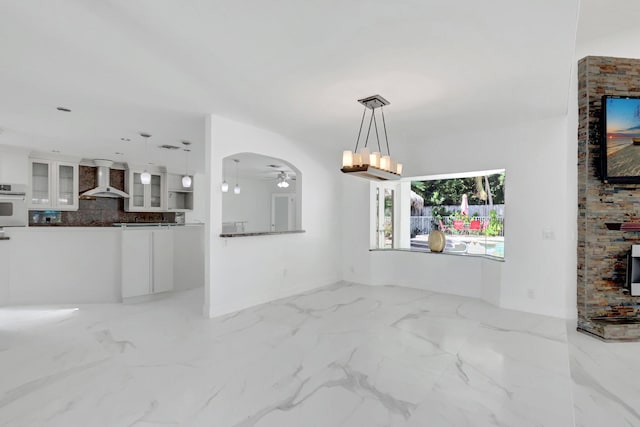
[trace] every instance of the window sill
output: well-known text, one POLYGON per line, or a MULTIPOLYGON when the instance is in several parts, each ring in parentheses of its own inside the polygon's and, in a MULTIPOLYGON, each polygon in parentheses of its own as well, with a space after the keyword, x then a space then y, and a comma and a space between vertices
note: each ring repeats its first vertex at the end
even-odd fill
POLYGON ((447 255, 463 257, 483 258, 499 262, 505 262, 505 258, 484 254, 474 254, 454 252, 433 252, 427 249, 419 249, 397 248, 381 249, 373 248, 368 250, 371 252, 406 252, 419 253, 439 255, 447 255))

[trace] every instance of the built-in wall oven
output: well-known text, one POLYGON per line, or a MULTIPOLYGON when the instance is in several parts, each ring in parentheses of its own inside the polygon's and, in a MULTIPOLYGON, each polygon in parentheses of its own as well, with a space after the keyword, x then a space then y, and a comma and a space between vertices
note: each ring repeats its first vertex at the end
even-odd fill
POLYGON ((27 186, 22 184, 0 184, 0 227, 26 226, 28 222, 28 211, 26 201, 26 194, 27 186))

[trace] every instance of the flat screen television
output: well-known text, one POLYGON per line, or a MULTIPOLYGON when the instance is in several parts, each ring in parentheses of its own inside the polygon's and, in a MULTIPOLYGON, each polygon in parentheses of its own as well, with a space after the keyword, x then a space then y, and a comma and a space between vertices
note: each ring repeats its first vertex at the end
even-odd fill
POLYGON ((613 183, 640 183, 640 97, 605 95, 602 99, 602 131, 601 154, 602 164, 601 177, 604 182, 613 183))

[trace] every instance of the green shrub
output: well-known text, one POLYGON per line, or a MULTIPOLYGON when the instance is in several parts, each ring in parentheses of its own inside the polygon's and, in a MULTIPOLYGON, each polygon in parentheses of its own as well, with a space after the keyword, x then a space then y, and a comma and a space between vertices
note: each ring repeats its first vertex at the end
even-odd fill
POLYGON ((499 236, 502 229, 502 225, 495 209, 490 211, 490 216, 489 223, 484 233, 488 236, 499 236))

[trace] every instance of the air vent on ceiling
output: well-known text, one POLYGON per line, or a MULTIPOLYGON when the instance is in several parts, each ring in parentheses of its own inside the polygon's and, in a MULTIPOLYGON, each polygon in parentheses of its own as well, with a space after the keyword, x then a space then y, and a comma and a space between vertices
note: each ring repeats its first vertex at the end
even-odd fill
POLYGON ((165 144, 164 145, 160 145, 159 148, 170 150, 176 150, 180 148, 181 147, 165 144))

